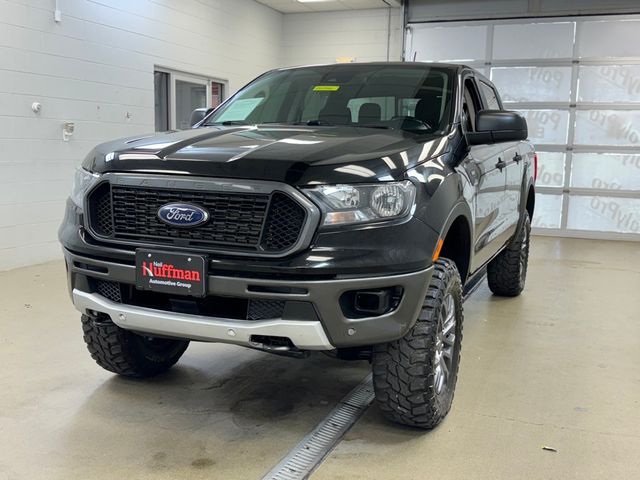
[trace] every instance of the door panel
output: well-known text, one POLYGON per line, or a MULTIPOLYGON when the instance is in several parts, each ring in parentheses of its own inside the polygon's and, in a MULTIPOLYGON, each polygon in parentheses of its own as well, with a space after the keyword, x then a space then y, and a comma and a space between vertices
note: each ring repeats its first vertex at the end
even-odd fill
POLYGON ((472 266, 474 271, 491 258, 503 245, 502 238, 507 228, 506 211, 504 207, 504 202, 506 194, 506 169, 499 170, 496 166, 499 158, 504 155, 503 144, 476 146, 471 148, 468 167, 476 172, 470 172, 470 178, 477 178, 476 191, 475 220, 474 255, 472 266))
POLYGON ((505 207, 506 235, 509 239, 514 234, 519 220, 521 191, 522 187, 523 169, 525 156, 519 151, 519 143, 505 143, 506 148, 503 154, 503 160, 507 163, 506 172, 506 183, 504 209, 505 207))
MULTIPOLYGON (((505 204, 507 175, 505 151, 511 145, 502 143, 487 145, 478 145, 470 147, 469 156, 465 164, 471 167, 470 178, 476 179, 475 225, 474 252, 471 269, 475 271, 495 255, 504 244, 504 238, 509 227, 508 210, 505 204)), ((478 112, 487 108, 501 108, 497 99, 497 94, 490 96, 491 102, 487 102, 487 96, 479 93, 478 85, 483 88, 493 91, 489 85, 474 78, 465 78, 464 83, 464 89, 462 101, 462 119, 463 131, 475 131, 475 119, 478 112)))

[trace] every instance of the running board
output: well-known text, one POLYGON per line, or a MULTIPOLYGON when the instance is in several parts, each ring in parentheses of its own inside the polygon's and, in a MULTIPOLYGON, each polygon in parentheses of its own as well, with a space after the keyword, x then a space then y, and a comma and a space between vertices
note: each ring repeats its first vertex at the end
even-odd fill
POLYGON ((463 289, 463 301, 465 301, 478 289, 485 279, 487 275, 486 266, 484 268, 472 276, 472 277, 466 284, 463 289))

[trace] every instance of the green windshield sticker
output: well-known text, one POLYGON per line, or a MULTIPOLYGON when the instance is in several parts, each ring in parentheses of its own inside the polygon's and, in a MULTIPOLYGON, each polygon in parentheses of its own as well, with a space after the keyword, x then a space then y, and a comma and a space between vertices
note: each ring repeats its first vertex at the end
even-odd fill
POLYGON ((314 86, 313 91, 335 91, 339 90, 340 86, 336 85, 317 85, 319 86, 314 86))

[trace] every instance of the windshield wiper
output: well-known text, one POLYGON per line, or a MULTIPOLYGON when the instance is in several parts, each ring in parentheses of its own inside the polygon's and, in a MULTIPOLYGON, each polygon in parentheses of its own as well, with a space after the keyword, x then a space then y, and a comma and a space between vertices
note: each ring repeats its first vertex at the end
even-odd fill
POLYGON ((385 129, 390 129, 391 127, 385 125, 371 124, 353 124, 354 127, 365 128, 385 129))
POLYGON ((249 125, 246 122, 238 120, 227 120, 229 121, 215 122, 207 123, 208 126, 213 125, 231 126, 234 125, 249 125))
POLYGON ((292 123, 293 125, 297 125, 318 126, 334 126, 334 124, 323 120, 317 119, 312 119, 314 120, 309 120, 305 122, 296 122, 292 123))

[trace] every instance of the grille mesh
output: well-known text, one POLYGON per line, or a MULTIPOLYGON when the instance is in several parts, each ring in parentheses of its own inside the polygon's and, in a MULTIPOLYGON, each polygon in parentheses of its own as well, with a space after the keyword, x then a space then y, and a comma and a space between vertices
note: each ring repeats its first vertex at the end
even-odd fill
POLYGON ((285 301, 278 300, 258 299, 250 299, 247 311, 247 320, 254 320, 273 319, 280 318, 284 312, 285 301))
POLYGON ((89 203, 91 211, 93 227, 98 234, 102 236, 112 236, 114 232, 113 217, 111 213, 112 209, 111 196, 111 192, 108 184, 103 184, 91 195, 89 203))
POLYGON ((273 196, 270 211, 265 226, 262 243, 263 248, 268 251, 281 251, 292 247, 297 240, 306 216, 305 210, 291 198, 284 194, 276 192, 273 196))
POLYGON ((186 192, 163 190, 150 190, 116 186, 112 186, 115 237, 161 240, 185 239, 210 243, 246 246, 257 246, 269 198, 268 195, 254 195, 199 192, 186 192), (160 221, 156 214, 161 205, 174 202, 195 204, 210 212, 210 220, 204 225, 194 228, 183 228, 173 227, 160 221))
POLYGON ((121 303, 122 299, 121 288, 119 283, 111 281, 97 280, 97 284, 96 287, 97 293, 114 302, 121 303))
POLYGON ((186 246, 204 247, 211 246, 232 250, 275 252, 286 251, 295 245, 299 238, 306 219, 306 210, 291 197, 277 190, 271 194, 261 194, 168 190, 112 185, 105 183, 92 192, 89 198, 89 220, 93 231, 102 237, 126 241, 186 246), (174 227, 166 224, 157 217, 158 208, 168 203, 186 203, 200 206, 209 212, 210 218, 204 225, 188 228, 174 227))

